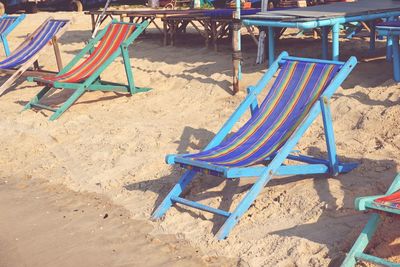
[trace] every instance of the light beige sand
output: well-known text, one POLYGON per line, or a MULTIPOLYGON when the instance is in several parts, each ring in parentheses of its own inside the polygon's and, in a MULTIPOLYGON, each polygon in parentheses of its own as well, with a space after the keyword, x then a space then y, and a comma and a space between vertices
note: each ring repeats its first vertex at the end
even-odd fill
POLYGON ((153 227, 144 221, 132 220, 127 210, 121 207, 113 205, 110 200, 95 193, 89 194, 77 193, 67 189, 61 185, 50 185, 46 182, 37 180, 8 180, 0 179, 0 212, 2 216, 0 223, 0 266, 115 266, 227 266, 233 264, 231 260, 220 258, 212 258, 200 255, 198 250, 193 249, 184 241, 178 240, 172 235, 165 235, 153 236, 148 234, 153 227))
MULTIPOLYGON (((210 257, 221 256, 239 259, 242 266, 336 266, 358 235, 368 216, 353 210, 353 199, 358 196, 384 192, 398 170, 400 130, 399 86, 392 80, 392 66, 382 59, 359 64, 331 101, 338 152, 342 160, 361 162, 360 167, 353 172, 333 178, 315 176, 278 178, 271 181, 231 233, 226 241, 216 241, 214 235, 223 221, 219 218, 203 212, 173 207, 164 220, 157 222, 148 221, 150 215, 177 180, 182 170, 164 164, 164 156, 169 153, 180 153, 196 151, 204 147, 246 95, 242 92, 233 97, 229 93, 231 81, 231 57, 228 44, 219 53, 204 48, 200 38, 188 36, 175 47, 163 47, 155 29, 151 27, 145 37, 138 40, 130 51, 137 85, 155 88, 150 92, 132 96, 110 93, 87 93, 58 120, 52 123, 47 120, 49 113, 28 111, 19 113, 23 106, 40 88, 27 81, 17 85, 15 90, 0 98, 1 176, 28 179, 43 179, 55 184, 62 184, 76 191, 101 193, 128 209, 135 220, 147 220, 153 227, 152 234, 173 234, 180 240, 185 240, 210 257)), ((219 178, 203 175, 190 185, 184 197, 231 211, 249 189, 252 181, 225 181, 219 178)), ((82 14, 55 13, 55 17, 73 17, 75 22, 61 41, 65 63, 81 49, 90 35, 90 19, 82 14)), ((312 39, 287 38, 278 44, 279 49, 301 56, 319 57, 321 53, 319 42, 312 39)), ((300 151, 318 156, 326 153, 322 125, 320 119, 305 135, 298 147, 300 151)), ((249 39, 244 44, 243 87, 257 82, 266 66, 254 65, 256 49, 249 39)), ((41 13, 28 17, 11 36, 11 46, 15 47, 30 30, 40 24, 49 14, 41 13)), ((368 43, 362 39, 340 44, 343 59, 355 54, 361 59, 368 59, 368 43)), ((371 249, 384 256, 395 255, 400 252, 391 246, 396 233, 382 233, 371 249)), ((124 81, 123 65, 119 62, 109 69, 104 77, 124 81)), ((42 63, 56 67, 50 49, 42 63)), ((398 229, 398 220, 387 220, 386 229, 398 229)), ((59 103, 66 95, 56 95, 50 102, 59 103)), ((379 43, 377 55, 384 55, 384 43, 379 43)))

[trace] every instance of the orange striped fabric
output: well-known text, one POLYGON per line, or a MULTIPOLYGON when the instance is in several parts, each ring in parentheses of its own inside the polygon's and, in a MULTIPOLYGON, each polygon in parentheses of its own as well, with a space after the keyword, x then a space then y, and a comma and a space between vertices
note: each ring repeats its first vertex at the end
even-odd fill
POLYGON ((119 47, 131 34, 135 30, 135 25, 132 24, 114 23, 110 25, 105 34, 92 54, 79 64, 71 69, 71 70, 61 75, 57 75, 52 77, 46 77, 45 79, 55 82, 73 83, 77 83, 81 82, 85 80, 101 67, 110 56, 119 49, 119 47))

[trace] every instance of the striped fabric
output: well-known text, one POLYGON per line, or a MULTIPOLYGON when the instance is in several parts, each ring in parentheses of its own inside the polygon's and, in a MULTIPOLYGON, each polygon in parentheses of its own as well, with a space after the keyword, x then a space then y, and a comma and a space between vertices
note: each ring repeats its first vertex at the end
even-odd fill
POLYGON ((31 39, 24 42, 15 50, 7 58, 0 62, 0 69, 6 69, 15 68, 23 64, 42 49, 57 33, 66 23, 66 20, 55 20, 51 19, 41 26, 35 35, 31 39))
POLYGON ((400 192, 398 192, 391 194, 391 195, 379 198, 374 201, 376 204, 384 206, 395 209, 400 209, 400 192))
POLYGON ((118 49, 122 42, 126 40, 131 34, 135 30, 135 25, 132 24, 114 23, 108 27, 107 31, 92 54, 82 62, 64 74, 43 78, 49 81, 58 82, 75 83, 83 81, 95 72, 98 68, 102 66, 107 59, 118 49))
POLYGON ((309 112, 312 106, 318 99, 331 80, 339 70, 340 66, 331 64, 309 63, 294 61, 286 61, 282 66, 279 74, 271 89, 255 114, 235 133, 229 138, 214 148, 195 154, 183 156, 194 160, 206 162, 215 165, 230 167, 240 167, 252 165, 259 163, 280 149, 285 143, 309 112))
POLYGON ((10 26, 19 18, 16 16, 7 16, 5 17, 0 18, 0 34, 1 34, 10 26))

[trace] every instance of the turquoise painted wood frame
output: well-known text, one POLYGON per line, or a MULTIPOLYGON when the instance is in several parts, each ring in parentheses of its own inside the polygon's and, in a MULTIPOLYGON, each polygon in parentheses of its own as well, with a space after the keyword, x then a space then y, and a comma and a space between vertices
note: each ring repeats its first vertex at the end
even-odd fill
POLYGON ((217 209, 179 197, 184 189, 197 174, 197 170, 187 170, 172 189, 152 215, 152 219, 160 219, 174 203, 179 203, 187 206, 227 217, 225 222, 217 233, 217 239, 225 239, 241 217, 248 209, 266 184, 275 176, 323 174, 338 175, 337 173, 348 172, 356 167, 357 163, 343 163, 339 161, 337 156, 329 101, 332 95, 347 77, 357 63, 356 57, 352 57, 346 62, 310 59, 306 58, 291 57, 283 51, 256 85, 248 87, 248 95, 212 140, 204 149, 209 149, 220 144, 229 133, 237 122, 248 109, 252 112, 258 108, 257 97, 271 80, 285 60, 295 60, 305 62, 317 62, 343 65, 340 70, 317 102, 313 106, 308 115, 279 151, 270 158, 267 166, 239 168, 231 168, 213 165, 185 158, 181 155, 167 155, 166 160, 168 164, 183 163, 187 165, 215 172, 228 179, 234 178, 257 177, 256 181, 249 191, 234 210, 230 212, 217 209), (297 143, 320 113, 322 115, 328 154, 327 160, 303 155, 295 155, 291 154, 297 143), (286 158, 303 163, 298 165, 283 165, 286 158))
MULTIPOLYGON (((377 213, 373 213, 357 239, 354 244, 341 266, 344 267, 348 267, 355 266, 358 261, 365 261, 384 266, 395 267, 400 267, 400 263, 394 263, 381 258, 364 253, 364 251, 371 240, 375 232, 380 221, 380 217, 381 215, 377 213)), ((399 190, 400 190, 400 173, 395 178, 393 182, 385 194, 383 195, 370 196, 357 198, 355 201, 355 206, 356 210, 364 211, 366 210, 377 211, 381 211, 394 214, 400 214, 400 210, 381 205, 375 203, 375 199, 390 195, 399 190)))
MULTIPOLYGON (((2 42, 6 57, 10 55, 10 49, 8 43, 7 36, 24 20, 26 16, 25 14, 22 14, 16 17, 18 18, 10 25, 7 28, 4 32, 0 34, 0 38, 2 42)), ((0 20, 9 17, 15 17, 5 14, 4 15, 0 17, 0 20)))
POLYGON ((376 26, 378 35, 383 36, 387 36, 387 44, 388 48, 387 59, 393 61, 393 78, 396 82, 400 82, 400 50, 399 45, 400 27, 382 26, 376 26), (393 56, 393 60, 389 57, 393 56))
MULTIPOLYGON (((400 16, 400 10, 396 10, 394 11, 387 11, 362 15, 353 15, 331 18, 317 18, 307 21, 286 21, 279 18, 277 19, 266 20, 258 19, 242 19, 243 24, 248 26, 267 27, 268 41, 268 52, 269 64, 274 61, 275 55, 275 28, 293 28, 303 30, 320 28, 322 35, 322 57, 327 60, 328 56, 328 34, 330 30, 332 33, 332 60, 339 60, 339 41, 340 25, 352 22, 364 22, 373 21, 377 19, 395 18, 400 16)), ((370 48, 375 47, 375 27, 373 23, 371 26, 370 39, 370 48)))
POLYGON ((108 28, 112 23, 127 24, 133 24, 136 26, 134 31, 107 60, 103 64, 100 68, 99 68, 82 83, 70 83, 56 82, 47 84, 47 81, 42 78, 32 77, 27 77, 28 81, 38 82, 40 84, 46 84, 43 88, 24 108, 24 110, 34 108, 45 109, 54 112, 48 119, 52 121, 58 118, 82 96, 86 91, 103 91, 126 92, 132 94, 149 91, 150 88, 137 87, 134 82, 134 78, 130 60, 128 48, 131 43, 145 30, 149 23, 148 20, 138 24, 134 23, 119 22, 114 20, 109 24, 92 39, 64 68, 60 71, 58 75, 62 75, 70 70, 87 54, 93 52, 95 46, 105 34, 108 28), (123 57, 124 68, 126 75, 128 84, 117 83, 108 81, 104 81, 100 79, 100 74, 119 56, 123 57), (63 89, 74 90, 74 93, 58 108, 54 108, 39 103, 51 89, 63 89))

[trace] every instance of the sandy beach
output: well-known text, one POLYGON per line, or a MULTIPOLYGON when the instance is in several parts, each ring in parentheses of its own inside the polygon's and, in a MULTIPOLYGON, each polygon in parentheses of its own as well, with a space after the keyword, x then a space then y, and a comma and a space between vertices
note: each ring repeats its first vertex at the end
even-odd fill
MULTIPOLYGON (((165 154, 195 152, 203 148, 245 97, 245 87, 256 83, 266 69, 266 65, 255 65, 257 48, 247 34, 243 43, 243 71, 242 90, 236 96, 231 96, 231 53, 229 42, 223 43, 217 52, 204 47, 200 37, 191 33, 174 46, 162 46, 162 38, 153 26, 129 48, 136 84, 153 90, 131 96, 125 94, 93 92, 87 93, 60 118, 52 122, 48 121, 49 112, 19 111, 41 88, 21 78, 12 89, 0 98, 0 250, 0 266, 52 266, 62 260, 58 266, 184 266, 192 265, 241 266, 338 266, 368 219, 368 215, 354 210, 353 202, 356 196, 374 195, 384 193, 399 169, 400 113, 400 87, 392 80, 392 64, 385 60, 385 42, 379 41, 375 52, 368 52, 368 40, 361 38, 341 42, 341 60, 355 55, 360 62, 332 99, 333 122, 338 153, 343 161, 361 163, 355 171, 335 177, 307 176, 274 178, 265 188, 231 233, 227 240, 218 241, 214 236, 223 220, 208 213, 179 207, 172 208, 164 219, 156 222, 150 221, 151 214, 179 178, 182 169, 165 164, 165 154), (88 259, 88 264, 80 265, 80 258, 88 259), (62 250, 51 244, 59 244, 64 239, 62 250), (106 211, 109 215, 108 220, 101 217, 106 211), (75 217, 85 206, 85 213, 75 217), (55 235, 45 230, 54 228, 55 235), (97 207, 86 207, 89 202, 97 207), (98 228, 103 227, 104 235, 98 228)), ((49 16, 73 19, 73 24, 60 40, 64 65, 84 47, 91 34, 90 17, 83 14, 62 12, 52 13, 41 12, 27 17, 10 36, 10 47, 14 48, 49 16)), ((233 210, 255 180, 227 180, 201 174, 184 193, 184 197, 225 210, 233 210)), ((388 217, 368 250, 376 255, 398 261, 400 228, 398 218, 388 217)), ((300 38, 287 35, 276 45, 279 51, 286 51, 297 56, 321 57, 320 41, 308 36, 300 38)), ((322 121, 318 120, 307 132, 297 147, 302 153, 318 156, 327 155, 323 134, 322 121)), ((122 61, 118 59, 104 74, 104 79, 125 82, 122 61)), ((52 49, 48 49, 38 62, 46 68, 57 70, 52 49)), ((56 92, 48 101, 53 104, 66 100, 66 93, 56 92)))
POLYGON ((143 220, 132 220, 128 211, 122 207, 114 205, 111 200, 94 193, 80 193, 74 192, 61 185, 51 185, 47 182, 38 180, 6 180, 0 179, 0 212, 2 216, 0 223, 0 266, 158 266, 230 266, 234 264, 232 260, 201 255, 200 251, 190 247, 187 242, 178 239, 173 235, 149 235, 153 227, 143 220))

